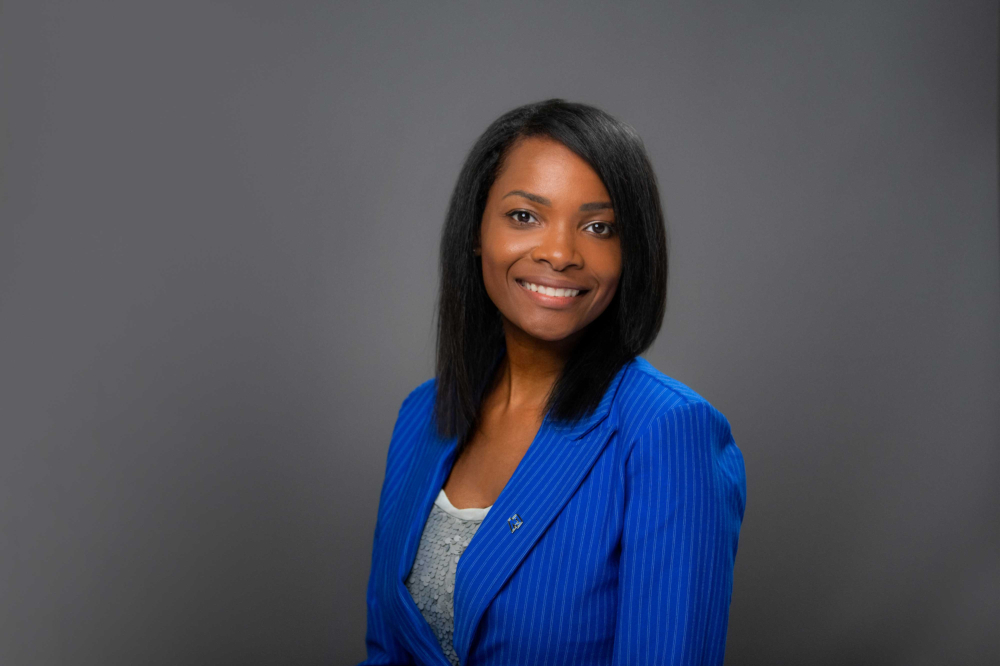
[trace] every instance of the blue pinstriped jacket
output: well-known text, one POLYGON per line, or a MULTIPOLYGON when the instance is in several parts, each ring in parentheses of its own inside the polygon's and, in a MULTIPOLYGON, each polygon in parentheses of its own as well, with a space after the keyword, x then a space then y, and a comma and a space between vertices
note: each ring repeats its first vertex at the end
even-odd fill
MULTIPOLYGON (((596 410, 572 426, 545 418, 535 438, 458 562, 454 594, 455 623, 453 644, 463 666, 508 665, 562 665, 723 664, 735 559, 746 494, 744 463, 724 416, 690 388, 658 371, 642 357, 635 357, 618 372, 596 410)), ((382 664, 450 665, 405 585, 429 511, 454 462, 457 440, 439 438, 432 423, 435 379, 419 385, 403 402, 391 438, 379 504, 367 596, 367 657, 359 666, 382 664)))

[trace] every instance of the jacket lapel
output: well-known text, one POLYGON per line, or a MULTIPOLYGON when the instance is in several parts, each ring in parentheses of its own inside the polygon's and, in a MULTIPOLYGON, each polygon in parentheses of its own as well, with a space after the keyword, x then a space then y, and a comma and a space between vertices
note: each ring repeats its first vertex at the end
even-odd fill
POLYGON ((414 561, 426 521, 432 506, 451 469, 458 441, 454 438, 445 440, 437 436, 432 423, 428 423, 419 436, 412 462, 412 469, 399 496, 392 520, 401 521, 393 531, 404 536, 394 552, 387 555, 387 571, 394 594, 396 616, 401 619, 397 626, 413 654, 438 655, 441 666, 450 666, 432 630, 414 601, 405 583, 414 561))
MULTIPOLYGON (((574 493, 598 458, 617 427, 617 423, 607 417, 621 380, 630 363, 626 363, 612 381, 598 408, 575 424, 567 425, 551 421, 547 416, 521 461, 459 560, 454 595, 455 623, 453 644, 461 662, 465 664, 479 622, 490 603, 574 493)), ((444 480, 442 476, 440 484, 435 477, 434 498, 444 480)), ((444 477, 450 469, 450 457, 444 470, 444 477)))

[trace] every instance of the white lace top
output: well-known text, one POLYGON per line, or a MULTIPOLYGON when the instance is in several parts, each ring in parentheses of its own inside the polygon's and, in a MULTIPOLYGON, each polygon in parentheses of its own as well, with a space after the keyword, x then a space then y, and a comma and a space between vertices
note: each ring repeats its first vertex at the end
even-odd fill
POLYGON ((454 666, 459 666, 459 660, 453 648, 454 612, 453 597, 457 564, 462 553, 468 545, 491 507, 459 509, 453 506, 442 487, 426 521, 414 563, 405 583, 418 607, 433 630, 446 656, 454 666))

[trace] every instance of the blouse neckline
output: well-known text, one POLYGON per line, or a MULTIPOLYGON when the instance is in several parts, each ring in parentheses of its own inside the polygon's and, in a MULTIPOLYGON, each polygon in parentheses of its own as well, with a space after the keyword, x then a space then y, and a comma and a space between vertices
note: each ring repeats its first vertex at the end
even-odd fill
POLYGON ((468 508, 458 509, 449 500, 443 488, 441 488, 434 504, 447 513, 461 520, 479 522, 483 520, 493 505, 483 508, 468 508))

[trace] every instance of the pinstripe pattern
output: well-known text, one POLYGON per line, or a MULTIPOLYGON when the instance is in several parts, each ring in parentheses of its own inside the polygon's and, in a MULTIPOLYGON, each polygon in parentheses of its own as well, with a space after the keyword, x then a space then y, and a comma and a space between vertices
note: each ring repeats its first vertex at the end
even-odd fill
MULTIPOLYGON (((596 411, 572 427, 545 419, 525 455, 461 557, 456 574, 454 647, 463 665, 536 664, 554 665, 721 664, 723 660, 734 563, 745 503, 745 467, 726 418, 687 386, 662 374, 638 356, 620 370, 596 411), (512 533, 506 520, 516 512, 524 523, 512 533)), ((359 665, 412 664, 450 666, 405 585, 427 516, 454 462, 456 441, 438 438, 431 423, 435 385, 432 378, 418 387, 403 401, 390 443, 376 525, 368 590, 367 658, 359 665)))

